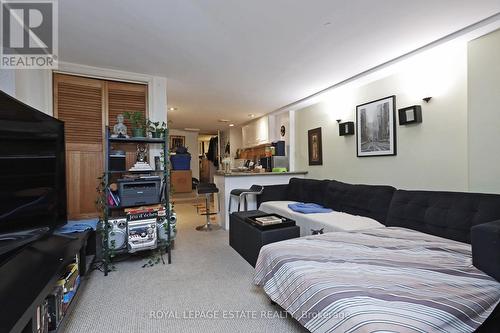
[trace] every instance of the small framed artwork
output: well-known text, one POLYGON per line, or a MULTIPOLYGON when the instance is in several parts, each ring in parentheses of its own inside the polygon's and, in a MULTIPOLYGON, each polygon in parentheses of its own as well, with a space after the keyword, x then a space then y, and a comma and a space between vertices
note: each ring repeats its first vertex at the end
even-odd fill
POLYGON ((308 133, 308 149, 309 161, 309 165, 322 165, 322 140, 321 127, 309 130, 308 133))
POLYGON ((339 123, 339 136, 343 136, 354 135, 355 132, 354 127, 354 122, 346 122, 342 123, 339 123))
POLYGON ((179 136, 171 135, 170 138, 170 151, 175 151, 177 147, 184 147, 185 145, 185 136, 179 136))
POLYGON ((356 108, 356 119, 357 129, 356 133, 357 147, 357 157, 376 156, 391 156, 397 154, 396 145, 395 107, 396 103, 395 96, 391 96, 359 105, 356 108))
POLYGON ((398 110, 399 120, 399 124, 402 125, 421 123, 422 121, 422 112, 420 104, 408 107, 404 108, 398 110))

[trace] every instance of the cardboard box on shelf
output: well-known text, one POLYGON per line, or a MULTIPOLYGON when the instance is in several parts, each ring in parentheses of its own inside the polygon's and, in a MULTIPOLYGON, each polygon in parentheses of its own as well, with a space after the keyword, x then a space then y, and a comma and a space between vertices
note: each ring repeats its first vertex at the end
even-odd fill
POLYGON ((192 174, 191 170, 172 170, 171 173, 171 184, 174 193, 187 193, 192 191, 192 174))

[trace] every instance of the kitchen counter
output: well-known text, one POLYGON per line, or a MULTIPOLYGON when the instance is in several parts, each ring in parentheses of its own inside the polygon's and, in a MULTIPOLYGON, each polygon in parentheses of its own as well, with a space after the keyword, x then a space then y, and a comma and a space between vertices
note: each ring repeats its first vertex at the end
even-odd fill
POLYGON ((264 172, 260 173, 256 172, 236 172, 226 173, 222 171, 218 171, 217 170, 216 175, 220 176, 229 177, 251 176, 266 176, 287 175, 303 175, 307 174, 307 171, 303 171, 281 172, 264 172))
MULTIPOLYGON (((299 171, 278 173, 268 172, 264 173, 242 172, 225 173, 219 170, 214 176, 214 182, 219 190, 219 196, 218 196, 220 207, 219 222, 224 229, 229 230, 229 216, 230 212, 228 211, 230 196, 230 192, 234 189, 247 189, 254 185, 261 185, 265 186, 269 185, 288 184, 291 178, 304 178, 307 173, 306 171, 299 171)), ((255 194, 248 196, 248 210, 253 210, 257 209, 257 203, 255 194)), ((231 206, 231 212, 238 210, 238 204, 237 199, 233 199, 231 206)), ((241 209, 243 209, 243 202, 241 205, 241 209)))

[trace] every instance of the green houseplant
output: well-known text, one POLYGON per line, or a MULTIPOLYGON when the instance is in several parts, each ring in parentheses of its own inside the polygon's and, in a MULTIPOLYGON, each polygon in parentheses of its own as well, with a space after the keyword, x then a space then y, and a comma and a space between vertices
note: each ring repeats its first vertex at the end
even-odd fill
POLYGON ((144 115, 140 112, 125 112, 124 115, 126 119, 130 120, 132 127, 132 131, 133 137, 145 137, 145 132, 148 126, 148 121, 146 120, 144 115))
POLYGON ((162 121, 161 126, 159 121, 153 122, 149 120, 148 121, 148 129, 150 133, 151 131, 152 138, 160 138, 164 137, 164 133, 166 128, 166 125, 164 121, 163 123, 162 121))

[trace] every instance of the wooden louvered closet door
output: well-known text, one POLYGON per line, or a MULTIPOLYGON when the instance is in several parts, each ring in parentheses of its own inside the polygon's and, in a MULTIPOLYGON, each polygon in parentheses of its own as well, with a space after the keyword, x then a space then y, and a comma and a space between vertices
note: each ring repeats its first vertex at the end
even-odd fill
MULTIPOLYGON (((104 144, 105 126, 108 125, 112 128, 116 122, 117 115, 121 113, 138 111, 146 115, 147 105, 147 85, 109 81, 62 74, 54 74, 53 80, 54 102, 54 116, 65 121, 66 155, 68 206, 68 219, 76 219, 94 217, 99 215, 95 203, 97 195, 98 178, 103 174, 104 166, 104 144)), ((135 163, 136 155, 136 147, 132 145, 114 145, 111 149, 118 149, 127 151, 127 169, 135 163)), ((131 125, 126 119, 125 123, 131 135, 131 125)))
MULTIPOLYGON (((117 122, 117 115, 127 112, 141 112, 146 117, 147 103, 147 85, 131 83, 116 82, 108 81, 107 86, 108 118, 108 123, 111 129, 117 122)), ((136 161, 136 146, 129 144, 113 144, 111 148, 115 150, 122 150, 126 151, 126 164, 127 170, 133 166, 136 161)), ((125 125, 127 126, 128 134, 131 136, 132 127, 129 121, 125 118, 125 125)))
POLYGON ((65 122, 66 158, 66 173, 68 213, 68 219, 75 219, 93 217, 98 215, 95 202, 97 196, 96 191, 98 184, 98 178, 103 174, 103 133, 105 106, 104 82, 99 80, 59 74, 55 74, 53 80, 54 102, 54 116, 65 122))

